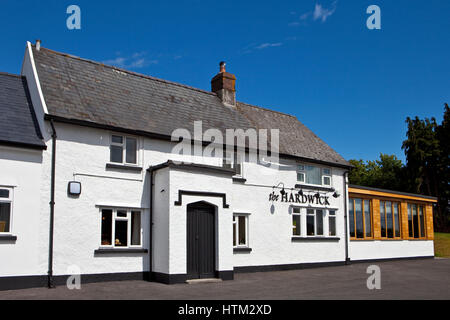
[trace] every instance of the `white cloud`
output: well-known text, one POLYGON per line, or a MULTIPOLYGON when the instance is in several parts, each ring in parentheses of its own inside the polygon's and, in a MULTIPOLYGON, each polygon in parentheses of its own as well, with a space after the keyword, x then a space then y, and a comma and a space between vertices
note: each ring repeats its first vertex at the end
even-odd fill
POLYGON ((280 42, 276 43, 264 43, 257 46, 254 48, 259 50, 271 47, 278 47, 282 45, 282 43, 280 42))
POLYGON ((321 5, 317 3, 315 6, 315 9, 313 15, 314 20, 320 20, 323 22, 325 22, 328 18, 329 16, 333 15, 336 10, 336 1, 333 3, 331 8, 325 8, 321 5))
POLYGON ((159 60, 151 60, 145 57, 147 53, 143 52, 136 52, 138 53, 133 53, 131 56, 127 57, 120 56, 109 60, 103 61, 104 64, 111 65, 121 68, 131 68, 136 69, 143 68, 150 65, 154 64, 158 64, 159 60))
POLYGON ((313 12, 308 12, 306 13, 305 13, 300 16, 300 20, 306 20, 312 13, 313 12))
POLYGON ((103 62, 104 64, 117 66, 120 67, 124 66, 125 62, 126 59, 121 57, 117 57, 117 58, 104 61, 103 62))

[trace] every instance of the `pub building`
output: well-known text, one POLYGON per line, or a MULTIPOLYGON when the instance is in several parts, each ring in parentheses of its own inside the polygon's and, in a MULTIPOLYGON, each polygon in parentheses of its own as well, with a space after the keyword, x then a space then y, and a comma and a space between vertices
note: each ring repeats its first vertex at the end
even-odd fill
POLYGON ((44 48, 39 41, 35 44, 27 43, 20 76, 0 74, 0 163, 0 289, 63 285, 69 275, 80 273, 82 283, 100 281, 141 279, 169 284, 209 278, 232 280, 235 273, 295 269, 376 260, 430 258, 434 257, 432 208, 436 198, 348 185, 347 175, 351 165, 293 116, 237 101, 235 87, 236 77, 227 72, 224 62, 211 83, 211 92, 117 68, 44 48), (181 127, 191 132, 195 121, 202 121, 204 130, 251 129, 279 129, 279 158, 276 166, 239 159, 237 151, 222 155, 185 157, 173 151, 176 144, 171 138, 173 132, 181 127))

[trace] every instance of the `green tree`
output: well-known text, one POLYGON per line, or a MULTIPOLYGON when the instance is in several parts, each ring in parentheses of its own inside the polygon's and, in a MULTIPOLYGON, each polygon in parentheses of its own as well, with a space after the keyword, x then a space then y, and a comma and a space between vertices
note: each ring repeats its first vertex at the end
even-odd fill
POLYGON ((441 152, 439 160, 439 179, 438 183, 439 195, 438 193, 439 201, 439 207, 442 212, 441 215, 441 224, 446 228, 442 231, 450 231, 450 208, 449 204, 450 200, 450 185, 449 187, 450 179, 450 109, 448 105, 449 104, 445 104, 445 109, 442 124, 438 127, 437 132, 438 139, 440 143, 441 152))
POLYGON ((409 186, 409 191, 423 194, 438 197, 438 202, 435 212, 435 221, 436 229, 442 231, 448 230, 449 224, 448 204, 449 194, 449 152, 448 148, 449 134, 449 106, 445 104, 444 119, 440 126, 434 118, 421 120, 417 116, 415 119, 407 118, 406 122, 408 126, 407 137, 402 146, 405 152, 407 162, 406 169, 409 186))
POLYGON ((362 160, 350 160, 350 162, 354 167, 349 174, 349 180, 351 184, 400 191, 405 191, 405 184, 403 179, 405 168, 402 162, 394 155, 380 154, 380 159, 378 160, 365 162, 362 160))
POLYGON ((435 209, 435 230, 440 231, 450 231, 450 225, 450 142, 450 108, 446 103, 442 123, 438 124, 434 118, 429 119, 407 118, 406 122, 408 127, 406 138, 402 146, 406 156, 406 166, 393 155, 380 154, 380 159, 375 161, 349 160, 354 167, 350 172, 349 178, 350 184, 416 193, 438 197, 438 202, 435 209))

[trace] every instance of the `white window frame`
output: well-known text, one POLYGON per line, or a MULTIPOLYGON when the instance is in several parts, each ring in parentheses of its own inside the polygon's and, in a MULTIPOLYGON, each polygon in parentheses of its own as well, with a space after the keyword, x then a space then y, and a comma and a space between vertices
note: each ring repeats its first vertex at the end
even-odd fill
POLYGON ((236 245, 233 245, 233 248, 249 248, 249 218, 250 214, 248 213, 234 213, 233 216, 233 231, 236 227, 236 231, 235 238, 233 239, 236 243, 236 245), (239 243, 239 217, 244 217, 245 219, 245 237, 246 243, 244 245, 240 244, 239 243))
POLYGON ((0 186, 0 189, 8 190, 9 192, 9 197, 7 198, 0 198, 0 203, 9 203, 10 205, 9 227, 9 231, 7 232, 0 232, 1 235, 11 235, 13 230, 13 221, 14 201, 14 187, 0 186))
POLYGON ((328 227, 328 223, 325 222, 328 218, 328 210, 323 208, 307 208, 306 211, 306 237, 324 237, 324 238, 328 237, 326 234, 326 228, 328 227), (322 211, 323 218, 322 221, 322 231, 323 231, 322 235, 318 235, 317 232, 317 212, 318 210, 322 211), (314 218, 314 235, 308 235, 308 229, 307 220, 308 216, 313 216, 314 218), (312 214, 308 213, 308 210, 313 210, 314 214, 312 214))
POLYGON ((333 209, 328 209, 326 215, 327 215, 328 227, 328 236, 331 237, 337 237, 338 230, 337 229, 337 210, 333 209), (331 217, 334 217, 335 231, 336 234, 335 235, 331 235, 331 227, 330 229, 331 224, 330 223, 331 217), (332 214, 331 216, 330 212, 334 212, 333 216, 332 214))
POLYGON ((139 149, 140 151, 140 147, 139 142, 140 144, 139 138, 134 136, 112 133, 110 135, 109 161, 108 162, 112 164, 119 164, 130 166, 138 166, 140 162, 140 154, 139 149), (136 163, 130 163, 126 161, 127 143, 127 138, 130 139, 135 139, 136 141, 136 163), (111 159, 111 147, 113 146, 117 146, 122 147, 122 162, 112 162, 111 159), (122 138, 122 143, 113 142, 113 136, 120 137, 122 138))
POLYGON ((332 172, 331 168, 321 168, 322 181, 322 185, 325 186, 330 186, 331 188, 332 182, 332 172), (325 184, 325 178, 329 178, 330 183, 329 184, 325 184), (329 174, 324 173, 325 170, 329 170, 329 174))
POLYGON ((117 249, 143 248, 143 209, 121 208, 102 207, 100 210, 100 215, 99 219, 100 223, 99 230, 100 228, 100 248, 117 249), (112 216, 111 245, 102 245, 102 218, 103 210, 112 210, 112 216), (115 223, 117 221, 127 221, 127 246, 115 246, 115 232, 116 228, 115 223), (131 245, 132 239, 132 218, 131 216, 133 212, 140 212, 140 229, 139 233, 140 239, 140 245, 131 245), (127 217, 118 217, 117 214, 119 211, 123 211, 127 213, 127 217))
POLYGON ((308 185, 316 186, 316 184, 311 184, 306 182, 307 178, 306 166, 310 166, 315 167, 320 169, 321 178, 321 182, 320 186, 332 187, 332 168, 328 167, 316 166, 317 165, 305 164, 300 163, 296 165, 297 182, 299 182, 303 184, 308 185), (330 184, 324 184, 325 178, 329 178, 330 182, 330 184), (299 178, 300 175, 304 177, 302 182, 299 178), (325 170, 329 170, 329 174, 325 174, 324 172, 325 170))
MULTIPOLYGON (((335 208, 315 207, 293 206, 291 208, 291 214, 292 216, 296 215, 300 216, 300 221, 301 225, 300 232, 300 236, 296 235, 292 235, 293 238, 310 238, 310 237, 336 238, 338 233, 338 227, 337 218, 339 209, 335 208), (321 210, 323 215, 323 235, 317 235, 317 210, 321 210), (330 211, 334 211, 335 213, 334 217, 336 217, 336 235, 331 237, 330 232, 330 226, 329 222, 330 216, 330 211), (308 235, 308 229, 307 220, 308 216, 314 216, 314 235, 308 235), (308 210, 313 210, 314 214, 308 214, 308 210), (298 209, 300 213, 295 213, 293 209, 298 209)), ((290 225, 293 227, 293 217, 290 225)), ((290 234, 293 234, 292 230, 290 234)))
POLYGON ((292 223, 291 221, 292 229, 292 233, 291 233, 293 237, 302 237, 303 235, 302 225, 304 224, 302 221, 302 209, 299 207, 292 207, 292 223), (294 220, 294 216, 298 216, 299 217, 300 225, 295 227, 294 226, 293 224, 294 220), (295 229, 299 228, 300 231, 298 235, 295 235, 294 232, 294 227, 295 229), (295 212, 295 210, 297 210, 300 212, 295 212))

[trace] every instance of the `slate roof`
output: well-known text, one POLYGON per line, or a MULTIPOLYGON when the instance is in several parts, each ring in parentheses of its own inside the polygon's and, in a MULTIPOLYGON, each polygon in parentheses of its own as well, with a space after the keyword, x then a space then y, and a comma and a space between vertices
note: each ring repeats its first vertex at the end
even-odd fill
POLYGON ((210 128, 217 128, 223 132, 227 129, 245 129, 253 128, 280 129, 280 154, 347 167, 351 165, 294 117, 274 111, 242 103, 237 103, 237 108, 231 108, 224 105, 215 93, 109 66, 96 62, 42 48, 38 52, 33 45, 33 53, 40 82, 50 116, 89 123, 156 134, 169 137, 176 128, 184 128, 192 131, 194 121, 202 120, 204 131, 210 128))
POLYGON ((31 100, 29 96, 27 84, 25 77, 4 73, 0 73, 0 144, 29 148, 43 149, 47 148, 42 140, 42 136, 34 113, 31 100))

